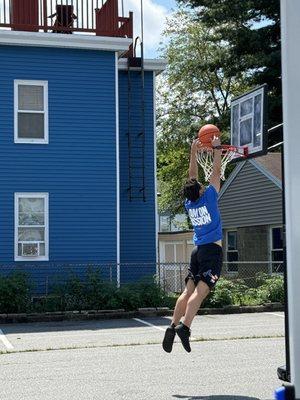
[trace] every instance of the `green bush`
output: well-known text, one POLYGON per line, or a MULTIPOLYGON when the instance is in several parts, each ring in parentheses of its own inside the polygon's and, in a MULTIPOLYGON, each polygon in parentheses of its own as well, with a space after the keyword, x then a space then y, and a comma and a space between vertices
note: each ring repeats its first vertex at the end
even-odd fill
POLYGON ((0 276, 0 313, 13 313, 26 312, 30 307, 30 294, 31 286, 28 277, 25 273, 21 272, 14 272, 7 276, 0 276))
POLYGON ((206 307, 214 307, 216 308, 234 304, 234 283, 231 281, 224 278, 220 278, 215 288, 209 295, 205 301, 203 306, 206 307))
POLYGON ((268 276, 270 275, 260 273, 256 277, 256 284, 254 288, 249 288, 242 279, 229 280, 225 278, 221 278, 213 291, 209 295, 203 304, 203 307, 212 307, 216 308, 231 305, 247 306, 246 305, 252 306, 259 305, 270 302, 279 302, 284 304, 284 282, 282 276, 268 276))
POLYGON ((153 278, 145 278, 135 285, 137 290, 140 294, 142 307, 159 307, 163 305, 165 295, 163 291, 159 285, 157 284, 153 278))
POLYGON ((152 279, 145 279, 140 282, 124 285, 116 292, 116 297, 117 297, 120 308, 124 308, 126 310, 136 310, 137 308, 148 307, 157 307, 164 306, 165 300, 165 295, 163 291, 157 283, 152 279))
POLYGON ((118 306, 118 308, 123 308, 127 311, 130 311, 135 310, 140 307, 142 307, 141 296, 141 295, 140 291, 136 288, 135 288, 133 284, 128 284, 126 285, 122 285, 120 289, 116 291, 116 303, 118 306))
POLYGON ((46 297, 35 297, 32 302, 30 306, 30 312, 40 313, 45 312, 51 312, 60 311, 63 309, 62 304, 62 299, 60 296, 54 295, 50 295, 46 297))
POLYGON ((96 271, 90 270, 87 275, 86 288, 86 303, 85 308, 88 309, 98 310, 103 309, 114 309, 119 308, 117 303, 115 300, 116 286, 108 282, 107 282, 102 279, 100 271, 96 271))
POLYGON ((255 281, 255 287, 257 288, 265 284, 265 283, 270 276, 267 274, 263 272, 260 272, 255 275, 254 283, 255 281))
POLYGON ((257 292, 258 296, 262 303, 273 302, 279 302, 283 304, 284 304, 285 300, 284 281, 282 276, 278 275, 279 276, 273 276, 267 277, 265 281, 257 290, 257 292))
POLYGON ((163 306, 166 307, 167 307, 171 309, 174 309, 178 298, 179 296, 179 294, 174 294, 170 293, 172 294, 168 294, 164 297, 163 306))
POLYGON ((237 279, 233 281, 232 280, 233 286, 232 290, 233 298, 233 304, 236 305, 241 305, 239 306, 247 305, 247 300, 245 299, 249 298, 248 287, 242 279, 237 279))
POLYGON ((112 300, 114 297, 116 289, 112 284, 103 281, 99 271, 88 270, 86 279, 82 279, 75 275, 73 275, 67 280, 65 284, 58 284, 53 289, 53 294, 61 298, 61 311, 77 310, 79 311, 89 309, 97 309, 95 310, 110 308, 116 308, 118 307, 112 307, 112 300))
POLYGON ((258 292, 256 288, 247 288, 243 294, 241 296, 241 301, 239 304, 239 305, 244 306, 254 306, 259 305, 261 304, 261 300, 258 295, 258 292))
POLYGON ((72 276, 65 284, 56 286, 54 293, 62 299, 61 306, 61 310, 87 310, 92 309, 96 310, 111 309, 117 309, 122 308, 128 311, 135 310, 141 307, 158 307, 164 305, 165 298, 165 294, 153 278, 141 280, 140 282, 122 285, 120 288, 116 288, 113 284, 103 281, 98 271, 89 271, 85 281, 76 276, 72 276))
MULTIPOLYGON (((124 308, 127 312, 143 307, 159 307, 164 306, 174 309, 179 294, 165 294, 153 278, 142 280, 136 283, 125 284, 118 288, 114 285, 103 280, 99 271, 88 270, 85 280, 73 274, 64 284, 56 285, 51 291, 51 295, 31 303, 30 293, 32 289, 27 275, 21 272, 13 273, 5 277, 0 276, 0 313, 9 313, 33 311, 37 312, 75 310, 96 310, 124 308)), ((243 280, 232 280, 221 278, 215 288, 209 295, 202 306, 206 307, 222 307, 230 305, 256 305, 271 302, 279 302, 284 303, 284 285, 282 276, 269 276, 265 274, 257 274, 255 288, 249 288, 243 280)))

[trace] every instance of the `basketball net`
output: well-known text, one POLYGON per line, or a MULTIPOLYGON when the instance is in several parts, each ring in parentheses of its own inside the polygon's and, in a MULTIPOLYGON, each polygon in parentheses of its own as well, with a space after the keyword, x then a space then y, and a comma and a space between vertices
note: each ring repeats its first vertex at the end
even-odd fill
MULTIPOLYGON (((197 160, 204 172, 206 181, 209 181, 211 177, 213 171, 214 151, 211 147, 203 147, 198 150, 197 155, 197 160)), ((220 177, 224 182, 225 178, 225 171, 228 164, 231 161, 236 157, 239 152, 237 148, 233 146, 222 145, 221 166, 221 170, 220 177)))

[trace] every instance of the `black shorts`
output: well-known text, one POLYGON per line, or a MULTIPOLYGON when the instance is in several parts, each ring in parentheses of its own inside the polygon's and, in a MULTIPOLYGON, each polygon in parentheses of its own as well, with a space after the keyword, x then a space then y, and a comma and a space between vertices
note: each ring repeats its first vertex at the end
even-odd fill
POLYGON ((186 276, 185 282, 187 283, 189 279, 193 280, 196 286, 201 281, 205 282, 211 289, 215 286, 216 282, 220 276, 222 267, 223 254, 222 247, 214 243, 210 243, 208 244, 200 245, 194 248, 191 255, 191 259, 187 277, 186 276))

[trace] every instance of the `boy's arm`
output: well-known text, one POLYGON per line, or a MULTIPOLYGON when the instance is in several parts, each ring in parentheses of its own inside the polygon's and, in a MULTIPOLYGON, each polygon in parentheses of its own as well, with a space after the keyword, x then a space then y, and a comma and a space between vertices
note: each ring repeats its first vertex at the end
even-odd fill
POLYGON ((199 142, 199 140, 197 139, 195 140, 194 140, 191 146, 190 160, 189 169, 189 179, 197 179, 198 181, 198 174, 197 155, 197 149, 199 142))
MULTIPOLYGON (((221 165, 221 160, 222 150, 216 148, 213 150, 214 152, 213 171, 210 180, 210 184, 215 188, 218 193, 220 189, 220 185, 221 165)), ((213 147, 220 146, 221 142, 219 138, 214 138, 212 141, 212 145, 213 147)))

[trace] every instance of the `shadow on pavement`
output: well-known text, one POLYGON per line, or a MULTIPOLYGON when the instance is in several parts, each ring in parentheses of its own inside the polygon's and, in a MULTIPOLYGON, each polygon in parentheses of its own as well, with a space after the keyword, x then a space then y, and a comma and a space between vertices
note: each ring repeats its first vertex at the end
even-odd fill
MULTIPOLYGON (((61 332, 87 330, 92 331, 96 331, 109 329, 110 330, 115 329, 119 330, 125 328, 136 328, 147 327, 142 323, 131 318, 129 319, 114 319, 102 320, 80 321, 43 322, 29 323, 4 324, 0 326, 0 327, 4 332, 6 334, 30 333, 43 332, 61 332)), ((140 319, 145 320, 155 325, 163 327, 167 327, 170 323, 169 319, 162 317, 157 318, 142 318, 140 319)), ((151 329, 149 325, 148 329, 151 329)))

